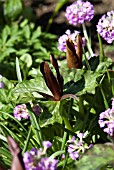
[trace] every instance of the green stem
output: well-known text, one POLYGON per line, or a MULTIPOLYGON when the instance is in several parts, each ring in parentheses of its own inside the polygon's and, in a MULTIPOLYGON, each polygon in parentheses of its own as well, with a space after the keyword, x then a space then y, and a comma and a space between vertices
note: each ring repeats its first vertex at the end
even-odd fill
POLYGON ((59 150, 61 151, 58 151, 52 154, 49 158, 52 159, 60 155, 65 153, 65 151, 63 150, 59 150))
POLYGON ((102 85, 98 86, 100 87, 100 90, 104 100, 105 108, 108 109, 109 107, 106 97, 103 90, 102 85))
POLYGON ((32 130, 31 125, 27 136, 27 137, 24 147, 23 151, 22 152, 23 155, 26 150, 27 150, 30 139, 31 133, 31 128, 32 130))
POLYGON ((62 116, 64 122, 67 129, 71 131, 73 131, 73 130, 67 117, 66 116, 62 116))
POLYGON ((63 166, 63 169, 61 170, 65 170, 66 168, 68 157, 68 152, 64 155, 66 155, 65 158, 63 166))
POLYGON ((33 112, 29 112, 30 114, 31 119, 33 127, 36 133, 36 134, 40 147, 42 147, 42 142, 43 142, 41 130, 39 125, 39 121, 37 117, 33 112))
POLYGON ((63 150, 65 145, 67 136, 67 132, 64 132, 62 143, 61 150, 63 150))
POLYGON ((83 98, 81 95, 79 98, 79 112, 82 117, 83 119, 85 115, 84 111, 84 107, 83 98))
POLYGON ((73 131, 72 126, 71 128, 70 122, 68 118, 68 113, 67 115, 66 110, 64 106, 64 105, 66 101, 65 100, 61 100, 60 105, 60 109, 59 107, 60 114, 63 120, 65 125, 68 130, 73 131))
MULTIPOLYGON (((64 131, 63 139, 61 149, 62 151, 64 148, 67 136, 67 132, 64 131)), ((73 101, 72 97, 71 99, 69 108, 68 112, 68 116, 69 115, 72 107, 73 101)))
POLYGON ((94 54, 92 50, 91 45, 87 32, 86 27, 84 22, 82 25, 84 36, 86 39, 87 43, 87 47, 89 52, 92 57, 94 56, 94 54))
POLYGON ((58 12, 62 7, 68 0, 59 0, 55 8, 53 13, 48 22, 48 24, 46 28, 46 32, 48 32, 53 22, 54 18, 58 12))
POLYGON ((103 62, 104 60, 105 55, 104 54, 103 46, 101 38, 99 34, 98 35, 99 44, 100 50, 100 62, 103 62))
POLYGON ((17 77, 19 82, 22 82, 21 69, 20 71, 19 61, 17 57, 16 58, 16 71, 17 77))
POLYGON ((112 79, 111 78, 110 74, 108 70, 108 67, 107 69, 107 74, 108 80, 112 89, 112 93, 114 96, 114 80, 112 79))
POLYGON ((111 80, 112 91, 113 97, 114 95, 114 79, 111 80))
POLYGON ((87 67, 88 70, 91 70, 91 68, 88 61, 85 51, 84 47, 83 49, 83 53, 85 58, 85 60, 87 67))

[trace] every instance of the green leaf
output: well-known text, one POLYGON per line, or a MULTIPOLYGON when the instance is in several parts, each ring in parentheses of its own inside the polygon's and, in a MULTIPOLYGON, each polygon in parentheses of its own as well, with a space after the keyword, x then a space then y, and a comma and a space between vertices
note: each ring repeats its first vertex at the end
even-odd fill
POLYGON ((31 33, 29 25, 26 25, 23 29, 23 33, 26 38, 26 39, 30 39, 30 38, 31 33))
POLYGON ((39 25, 35 31, 34 31, 32 35, 31 40, 33 40, 39 37, 40 36, 42 32, 41 31, 41 27, 39 25))
POLYGON ((20 71, 19 61, 17 57, 16 58, 16 71, 17 77, 19 82, 22 82, 21 69, 20 71))
POLYGON ((67 89, 65 92, 65 94, 67 93, 68 95, 68 93, 81 95, 84 94, 88 93, 93 94, 95 94, 95 89, 98 85, 98 79, 103 75, 99 72, 95 72, 88 70, 84 71, 86 72, 81 72, 84 74, 82 75, 79 74, 78 76, 82 79, 78 80, 77 75, 76 73, 75 76, 74 81, 72 81, 68 82, 65 86, 67 85, 68 88, 67 89), (76 82, 74 82, 75 80, 76 78, 76 82))
POLYGON ((54 125, 52 124, 57 123, 62 124, 62 117, 60 115, 59 110, 60 102, 49 101, 45 101, 40 103, 39 104, 43 110, 43 111, 40 116, 40 126, 43 127, 49 125, 54 125))
POLYGON ((76 169, 79 170, 101 170, 101 168, 105 167, 107 165, 113 165, 114 163, 114 145, 110 143, 108 144, 97 144, 94 146, 88 151, 84 154, 80 160, 75 163, 77 167, 76 169))
POLYGON ((24 54, 20 57, 20 59, 23 63, 24 64, 29 68, 32 64, 32 58, 30 54, 26 53, 24 54))
POLYGON ((3 46, 4 46, 10 33, 10 27, 7 25, 6 25, 3 30, 1 35, 3 46))
POLYGON ((39 92, 37 91, 42 92, 46 93, 44 92, 51 94, 51 93, 47 87, 42 76, 38 76, 34 79, 28 80, 23 81, 16 85, 16 87, 12 90, 12 94, 16 95, 15 94, 15 93, 19 94, 28 92, 31 93, 36 91, 39 92))
POLYGON ((17 19, 17 17, 21 14, 22 10, 23 9, 21 0, 7 0, 6 2, 5 0, 4 7, 4 15, 7 21, 9 22, 10 21, 15 21, 13 20, 17 19))

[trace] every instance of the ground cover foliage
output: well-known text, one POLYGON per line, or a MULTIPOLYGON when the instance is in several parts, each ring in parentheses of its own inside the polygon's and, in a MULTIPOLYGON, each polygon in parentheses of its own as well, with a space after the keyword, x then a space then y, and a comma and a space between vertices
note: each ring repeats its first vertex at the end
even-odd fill
POLYGON ((82 25, 82 31, 76 30, 72 32, 68 29, 65 34, 58 37, 48 31, 42 31, 41 25, 36 26, 33 13, 28 12, 29 8, 25 8, 23 1, 19 0, 7 0, 0 3, 1 12, 0 41, 0 165, 2 169, 21 170, 65 170, 69 169, 86 170, 102 170, 114 168, 114 104, 114 63, 104 52, 102 40, 106 41, 108 47, 113 48, 114 28, 113 24, 114 16, 114 11, 109 12, 100 19, 96 28, 96 33, 99 43, 99 54, 93 53, 91 37, 86 30, 86 23, 94 19, 94 7, 91 1, 85 1, 79 0, 74 3, 69 5, 69 1, 65 0, 58 2, 54 12, 50 19, 46 30, 50 28, 53 21, 54 17, 64 4, 68 4, 65 15, 69 23, 75 26, 78 24, 82 25))

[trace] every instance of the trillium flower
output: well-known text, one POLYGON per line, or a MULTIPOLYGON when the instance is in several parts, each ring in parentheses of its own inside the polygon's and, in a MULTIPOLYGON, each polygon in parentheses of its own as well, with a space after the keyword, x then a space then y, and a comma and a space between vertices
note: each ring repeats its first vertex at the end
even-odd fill
POLYGON ((63 95, 63 77, 61 75, 59 71, 59 67, 56 59, 55 59, 53 55, 50 55, 50 60, 52 64, 56 71, 56 76, 54 75, 49 66, 47 62, 42 62, 40 66, 40 70, 44 78, 46 84, 50 91, 51 91, 52 95, 52 96, 42 92, 39 92, 39 94, 40 94, 45 98, 49 100, 58 101, 60 101, 61 100, 69 97, 76 98, 76 96, 72 94, 67 94, 63 95))
MULTIPOLYGON (((66 52, 66 41, 69 39, 71 39, 74 44, 75 49, 77 49, 77 45, 76 38, 78 34, 79 36, 80 32, 76 30, 75 30, 72 34, 70 30, 66 30, 65 34, 63 34, 63 35, 59 37, 58 42, 58 47, 59 51, 64 52, 66 52)), ((86 45, 86 41, 85 37, 82 37, 82 46, 84 47, 86 45)))
POLYGON ((50 60, 52 64, 56 71, 57 77, 55 77, 49 66, 47 62, 42 62, 40 66, 40 70, 43 75, 45 81, 47 86, 50 90, 52 92, 53 96, 48 95, 44 93, 40 92, 39 93, 45 97, 52 100, 59 101, 62 95, 63 91, 62 86, 63 88, 63 79, 61 75, 60 74, 58 64, 56 59, 51 55, 50 58, 50 60))
POLYGON ((67 63, 69 68, 82 68, 82 39, 80 35, 77 35, 76 41, 77 43, 77 48, 76 50, 73 42, 71 39, 68 39, 66 42, 66 53, 67 63))

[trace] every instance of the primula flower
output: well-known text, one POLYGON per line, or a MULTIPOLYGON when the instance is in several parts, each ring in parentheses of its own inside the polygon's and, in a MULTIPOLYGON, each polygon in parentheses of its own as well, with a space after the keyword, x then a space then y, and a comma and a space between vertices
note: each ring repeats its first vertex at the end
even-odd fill
POLYGON ((105 111, 100 113, 98 122, 100 127, 104 129, 102 130, 107 133, 111 136, 113 136, 114 134, 114 98, 112 101, 112 106, 111 110, 110 108, 105 111))
POLYGON ((32 109, 35 114, 39 116, 40 116, 41 110, 40 106, 36 104, 37 105, 33 105, 32 109))
POLYGON ((42 158, 38 165, 38 169, 39 168, 38 170, 55 170, 57 169, 58 160, 54 159, 50 159, 50 158, 45 157, 43 158, 42 158))
MULTIPOLYGON (((71 39, 74 44, 75 49, 77 49, 77 45, 76 38, 79 33, 80 35, 80 32, 78 31, 74 31, 74 33, 70 33, 72 32, 69 30, 67 30, 64 35, 60 36, 58 40, 58 49, 62 52, 66 52, 66 43, 68 39, 71 39)), ((83 36, 82 41, 82 46, 85 46, 86 42, 85 38, 83 36)))
POLYGON ((84 2, 82 0, 78 0, 66 8, 66 13, 65 15, 69 23, 75 26, 78 24, 80 24, 84 23, 85 20, 90 21, 94 16, 94 9, 93 5, 89 2, 88 1, 84 2))
POLYGON ((19 120, 21 120, 23 118, 28 119, 29 116, 27 108, 25 104, 20 104, 22 105, 17 105, 14 109, 14 117, 19 120))
POLYGON ((109 11, 111 12, 107 12, 107 14, 104 14, 100 19, 97 26, 97 31, 107 42, 108 43, 110 44, 111 43, 114 41, 114 11, 109 11))
POLYGON ((0 88, 4 88, 4 83, 2 82, 0 82, 0 88))
POLYGON ((32 148, 29 152, 25 152, 23 156, 23 160, 25 165, 26 170, 56 170, 57 166, 58 160, 52 158, 44 157, 46 153, 46 150, 52 145, 51 142, 47 141, 43 141, 43 143, 44 149, 40 148, 37 150, 34 148, 32 148))
POLYGON ((71 144, 68 145, 68 152, 70 157, 74 160, 77 160, 75 159, 80 158, 81 154, 85 152, 85 150, 90 148, 92 145, 87 146, 84 142, 83 140, 84 136, 84 134, 83 133, 79 133, 78 135, 77 133, 77 138, 78 136, 77 140, 75 136, 74 135, 70 141, 67 142, 71 144))
POLYGON ((0 75, 0 88, 4 88, 4 83, 2 81, 2 75, 0 75))

